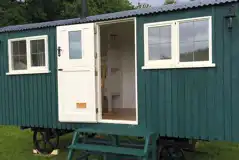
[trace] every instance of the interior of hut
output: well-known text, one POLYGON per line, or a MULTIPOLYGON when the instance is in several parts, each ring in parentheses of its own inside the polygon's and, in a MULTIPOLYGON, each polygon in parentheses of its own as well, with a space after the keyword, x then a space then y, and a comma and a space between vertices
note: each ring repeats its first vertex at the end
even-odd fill
POLYGON ((100 36, 101 44, 100 42, 101 54, 101 63, 102 97, 102 120, 115 120, 136 121, 136 107, 135 72, 135 50, 134 21, 130 22, 125 22, 109 24, 104 25, 100 26, 100 36))

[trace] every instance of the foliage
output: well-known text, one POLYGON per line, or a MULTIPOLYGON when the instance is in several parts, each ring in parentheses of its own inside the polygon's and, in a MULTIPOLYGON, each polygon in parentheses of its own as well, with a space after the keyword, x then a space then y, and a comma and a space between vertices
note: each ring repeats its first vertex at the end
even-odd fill
MULTIPOLYGON (((72 18, 79 17, 81 13, 81 0, 25 0, 1 0, 0 7, 0 11, 1 17, 0 22, 0 26, 13 25, 27 23, 31 23, 56 20, 72 18)), ((88 0, 89 15, 94 15, 99 14, 116 12, 126 10, 132 9, 135 7, 127 0, 88 0)))
POLYGON ((24 9, 24 4, 16 1, 10 0, 1 0, 0 7, 0 26, 8 25, 12 25, 17 24, 24 23, 26 22, 26 18, 25 17, 26 13, 24 9))
POLYGON ((135 7, 127 0, 88 0, 89 10, 89 14, 92 15, 107 13, 111 13, 121 11, 133 9, 135 7))
POLYGON ((62 8, 63 10, 63 5, 62 0, 50 0, 52 1, 46 0, 25 0, 27 1, 26 5, 27 17, 27 21, 30 22, 36 22, 49 21, 59 19, 61 18, 61 13, 60 15, 62 8))
POLYGON ((140 3, 140 1, 136 7, 137 8, 150 8, 152 6, 150 4, 146 3, 140 3))
POLYGON ((175 4, 176 2, 176 0, 165 0, 164 4, 166 5, 171 4, 175 4))

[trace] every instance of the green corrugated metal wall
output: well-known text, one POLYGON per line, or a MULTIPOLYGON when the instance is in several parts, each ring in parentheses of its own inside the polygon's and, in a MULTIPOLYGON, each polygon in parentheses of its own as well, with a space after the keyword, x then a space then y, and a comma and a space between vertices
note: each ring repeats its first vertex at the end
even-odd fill
POLYGON ((39 127, 56 125, 55 120, 57 115, 55 114, 57 110, 56 105, 56 98, 55 93, 57 92, 55 75, 56 71, 56 61, 55 56, 52 52, 55 48, 55 29, 45 29, 43 30, 37 30, 24 32, 14 33, 5 33, 2 35, 3 43, 1 48, 0 71, 0 94, 1 92, 0 101, 0 110, 1 124, 12 125, 41 126, 39 127), (22 75, 6 75, 7 71, 8 73, 7 40, 10 38, 17 38, 27 36, 43 35, 41 34, 45 34, 49 35, 49 49, 50 51, 49 56, 50 62, 50 69, 52 73, 48 74, 22 75))
MULTIPOLYGON (((237 124, 239 121, 239 91, 239 50, 237 47, 239 43, 239 23, 238 16, 233 22, 233 29, 231 33, 227 29, 227 23, 224 17, 227 14, 229 5, 217 7, 212 7, 167 13, 162 13, 158 15, 141 17, 137 17, 138 82, 139 116, 139 126, 110 124, 84 124, 84 126, 88 126, 94 128, 109 128, 113 130, 117 129, 123 132, 127 131, 129 133, 136 132, 146 128, 159 132, 163 136, 172 136, 179 137, 227 140, 232 141, 239 141, 239 131, 237 124), (148 22, 168 20, 201 16, 208 16, 213 15, 213 60, 216 64, 216 68, 175 69, 153 70, 141 70, 144 61, 143 34, 143 24, 148 22)), ((15 125, 22 126, 70 129, 82 127, 83 124, 62 124, 58 123, 57 95, 56 46, 56 32, 55 28, 49 28, 29 31, 17 32, 0 34, 0 37, 3 41, 0 50, 0 124, 7 125, 15 125), (47 33, 49 37, 49 55, 50 69, 51 73, 47 74, 23 75, 5 76, 8 69, 7 46, 7 39, 28 36, 42 35, 47 33)))
POLYGON ((229 32, 227 26, 227 20, 225 17, 228 13, 229 5, 217 7, 209 7, 202 9, 196 9, 188 11, 180 11, 172 13, 168 13, 152 16, 141 17, 137 19, 138 33, 138 53, 139 99, 140 108, 145 106, 146 120, 147 127, 159 132, 163 136, 195 137, 205 139, 213 139, 235 141, 239 141, 239 80, 239 17, 234 19, 232 32, 229 32), (143 57, 144 53, 143 49, 143 24, 145 23, 177 19, 181 19, 202 16, 209 16, 213 15, 213 60, 216 64, 216 68, 200 68, 188 69, 184 68, 178 69, 150 70, 140 70, 143 65, 144 61, 143 57))
MULTIPOLYGON (((58 122, 58 112, 57 85, 57 58, 56 49, 57 51, 56 42, 56 28, 49 28, 47 29, 43 29, 27 31, 0 34, 0 39, 4 42, 1 46, 0 53, 0 98, 0 124, 5 125, 12 125, 34 127, 56 128, 63 129, 75 129, 83 126, 83 124, 66 124, 58 122), (29 36, 46 35, 48 35, 49 47, 49 65, 51 73, 46 74, 12 75, 5 75, 8 71, 8 65, 7 40, 13 38, 17 38, 29 36)), ((131 133, 138 132, 140 128, 139 126, 122 125, 106 124, 84 124, 85 127, 89 126, 95 128, 109 128, 113 130, 119 130, 123 132, 129 129, 131 133)))

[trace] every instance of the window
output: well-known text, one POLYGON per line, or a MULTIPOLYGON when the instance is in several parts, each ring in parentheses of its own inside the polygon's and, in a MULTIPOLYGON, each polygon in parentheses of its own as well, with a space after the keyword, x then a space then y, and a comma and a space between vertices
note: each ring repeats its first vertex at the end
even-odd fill
POLYGON ((10 39, 9 42, 9 73, 7 74, 15 74, 36 73, 43 73, 48 72, 48 45, 47 36, 37 36, 35 37, 30 37, 15 39, 10 39))
POLYGON ((31 61, 32 67, 36 67, 45 66, 45 41, 41 39, 42 40, 34 40, 30 41, 30 45, 31 51, 30 50, 31 56, 31 61))
POLYGON ((149 45, 149 60, 166 60, 171 59, 172 55, 171 54, 171 26, 158 26, 160 27, 155 27, 149 28, 148 33, 149 31, 149 41, 148 39, 149 45))
POLYGON ((25 40, 21 40, 19 41, 15 41, 11 43, 12 55, 12 66, 13 70, 23 70, 27 69, 27 55, 26 46, 26 42, 25 40))
POLYGON ((212 63, 212 40, 211 21, 211 17, 201 17, 199 18, 187 19, 156 23, 145 24, 144 33, 145 31, 145 65, 142 69, 165 68, 204 67, 213 67, 216 65, 212 63))
POLYGON ((209 24, 208 20, 193 20, 195 21, 183 22, 179 22, 179 38, 180 62, 186 62, 205 61, 209 61, 209 24))
POLYGON ((81 31, 70 31, 69 34, 69 58, 72 59, 82 59, 82 48, 81 44, 82 46, 81 37, 81 31))

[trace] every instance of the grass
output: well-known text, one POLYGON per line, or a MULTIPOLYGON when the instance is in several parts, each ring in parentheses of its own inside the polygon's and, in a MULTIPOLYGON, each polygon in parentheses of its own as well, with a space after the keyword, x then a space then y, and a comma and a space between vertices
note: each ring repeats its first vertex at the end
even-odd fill
POLYGON ((0 126, 0 160, 66 160, 68 152, 67 148, 71 142, 72 138, 72 134, 68 134, 64 136, 60 137, 60 153, 58 156, 46 157, 47 156, 33 155, 32 151, 33 147, 33 144, 32 139, 33 133, 29 130, 25 130, 23 131, 18 128, 14 127, 10 127, 0 126))
MULTIPOLYGON (((66 135, 61 137, 60 153, 58 156, 50 157, 45 157, 32 154, 32 150, 33 146, 32 141, 32 132, 28 130, 22 131, 19 128, 11 127, 0 126, 0 160, 65 160, 67 156, 67 151, 66 147, 70 144, 72 136, 71 134, 66 135)), ((187 152, 186 154, 187 160, 223 160, 227 159, 234 160, 239 160, 239 144, 235 144, 222 142, 200 142, 197 146, 197 151, 194 153, 187 152)), ((93 158, 96 159, 98 158, 93 158)))
POLYGON ((239 144, 224 142, 199 142, 197 146, 197 151, 194 153, 186 153, 186 157, 190 160, 227 160, 225 159, 232 160, 239 160, 239 144))
MULTIPOLYGON (((32 132, 29 130, 25 130, 23 131, 18 128, 12 127, 7 127, 1 126, 0 129, 0 159, 3 160, 65 160, 66 158, 67 153, 64 145, 61 145, 61 149, 63 149, 63 151, 58 157, 50 158, 37 156, 32 154, 33 145, 32 140, 32 132)), ((64 143, 69 140, 67 136, 66 136, 61 139, 64 143)))

